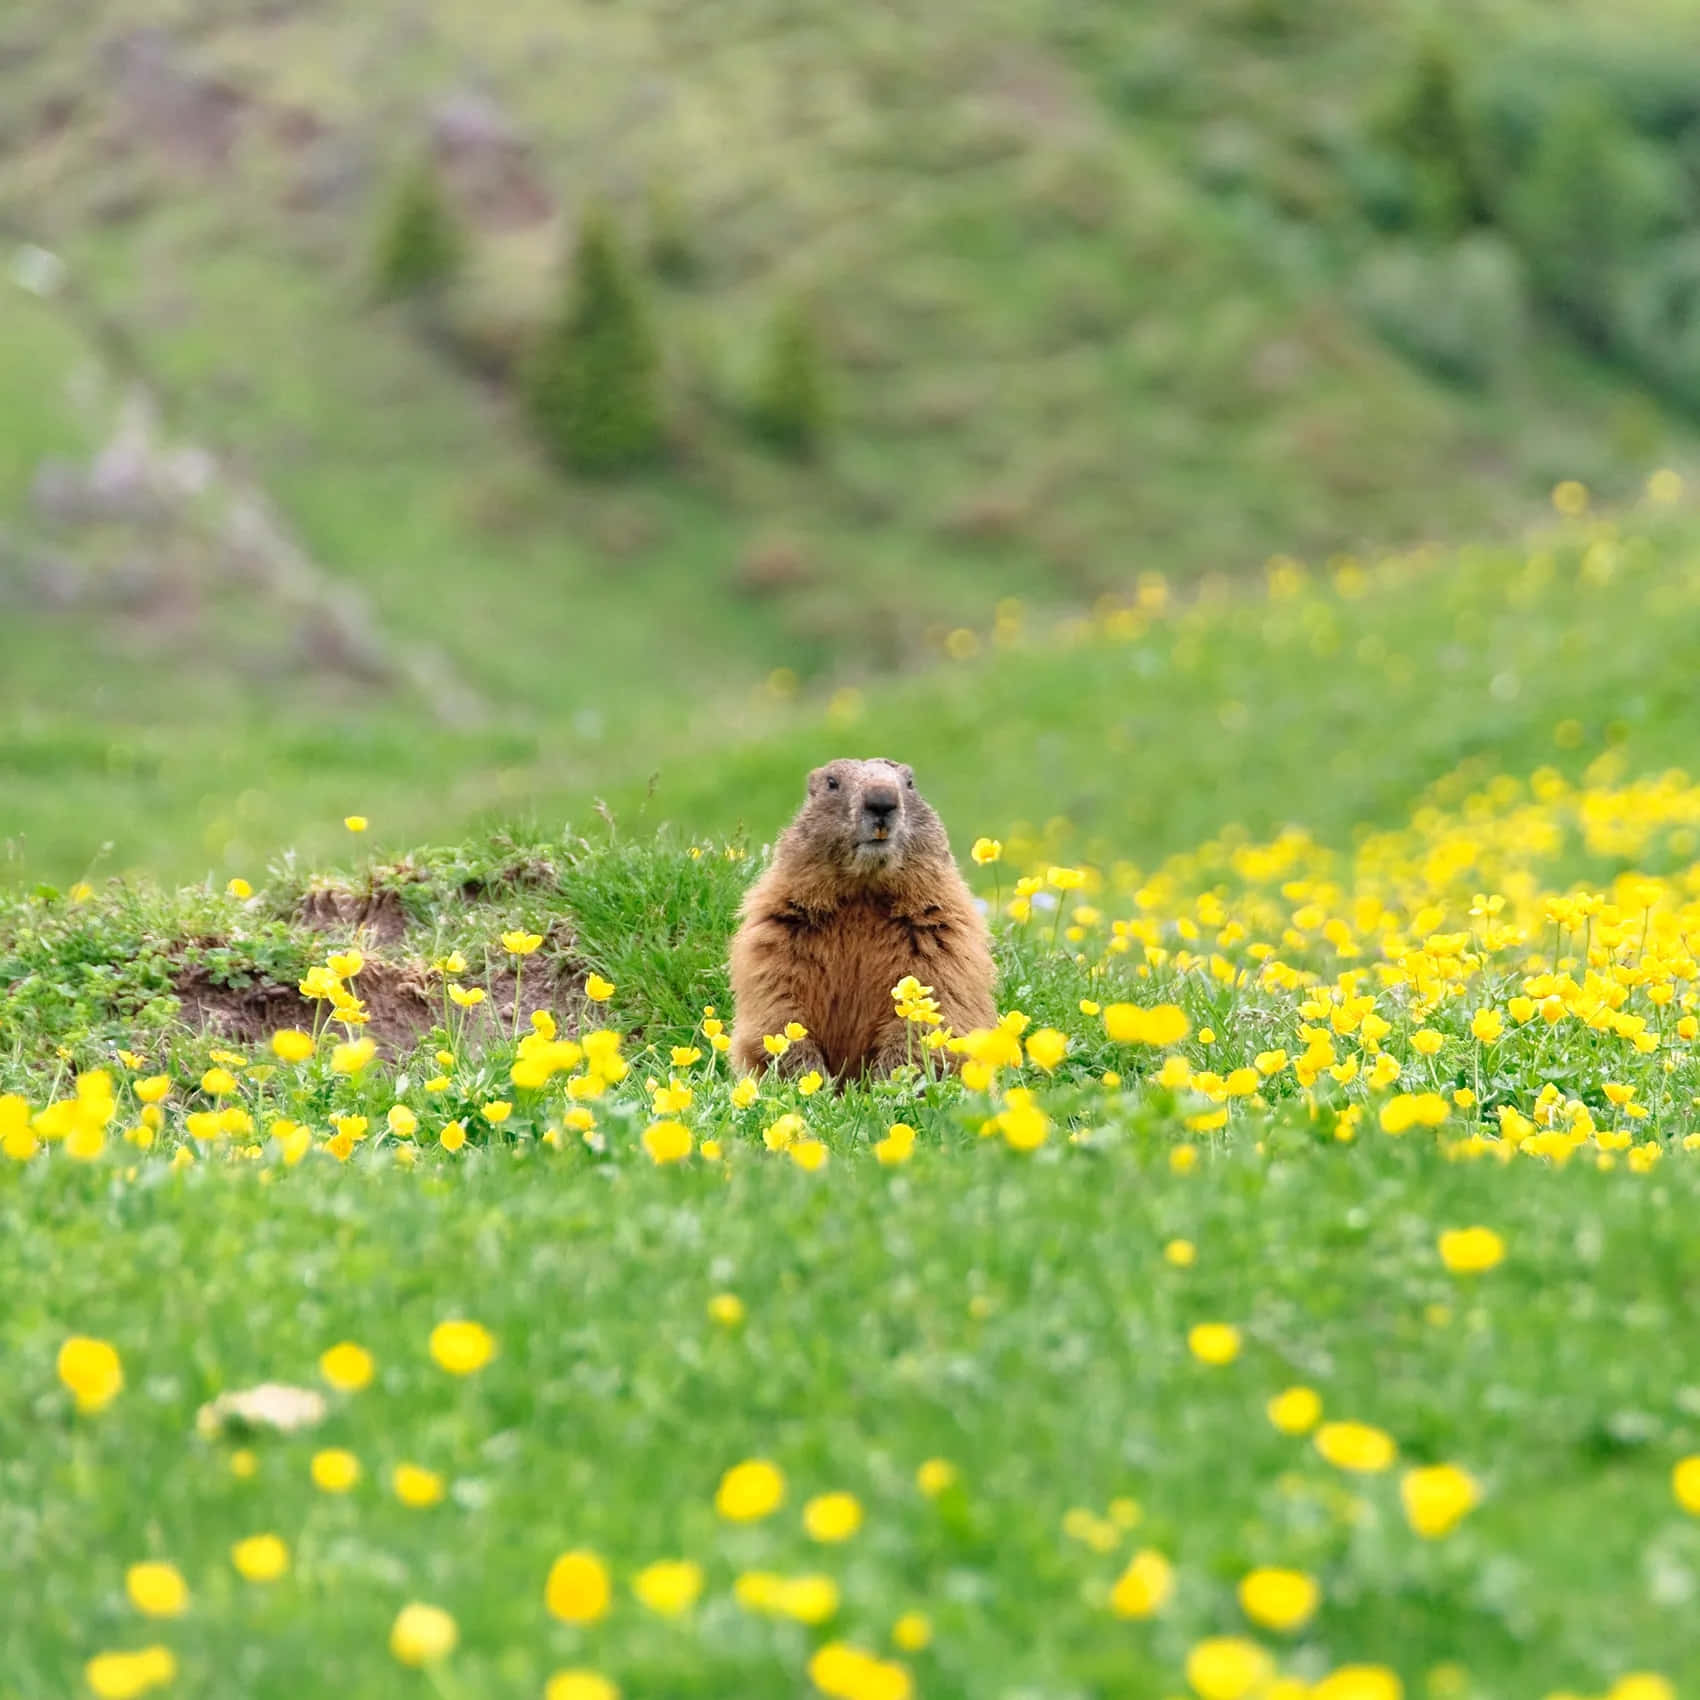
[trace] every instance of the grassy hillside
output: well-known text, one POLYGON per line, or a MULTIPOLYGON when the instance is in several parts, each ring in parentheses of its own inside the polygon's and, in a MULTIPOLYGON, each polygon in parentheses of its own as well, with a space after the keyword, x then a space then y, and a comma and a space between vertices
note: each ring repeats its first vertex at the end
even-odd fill
POLYGON ((451 5, 342 7, 108 0, 0 24, 0 221, 67 268, 44 299, 8 291, 19 332, 0 354, 0 511, 7 529, 0 664, 0 749, 13 873, 70 878, 110 839, 113 866, 242 866, 357 806, 409 835, 530 798, 546 813, 743 727, 752 691, 782 708, 792 684, 877 691, 1017 594, 1042 615, 1129 593, 1140 573, 1254 575, 1273 549, 1305 556, 1513 531, 1563 476, 1623 498, 1659 460, 1686 461, 1683 245, 1692 222, 1685 10, 1650 0, 1606 17, 1582 6, 1219 3, 1179 17, 1125 6, 930 8, 866 18, 747 2, 712 17, 674 6, 518 5, 493 25, 451 5), (562 290, 560 263, 590 193, 606 198, 644 275, 665 366, 669 445, 658 467, 609 484, 565 477, 540 456, 518 399, 518 373, 562 290), (1543 149, 1577 92, 1597 94, 1614 122, 1601 201, 1646 209, 1602 263, 1647 285, 1603 331, 1580 321, 1575 256, 1542 193, 1543 149), (159 406, 143 466, 168 472, 185 446, 216 457, 193 501, 72 524, 28 497, 46 457, 87 459, 115 440, 131 382, 159 406), (371 264, 396 178, 433 147, 466 242, 466 270, 432 314, 376 303, 371 264), (821 455, 798 464, 764 443, 749 421, 771 325, 802 301, 826 347, 831 428, 821 455), (1430 37, 1451 42, 1485 202, 1464 230, 1431 211, 1428 177, 1400 151, 1430 37), (258 493, 305 576, 282 572, 231 515, 258 493))

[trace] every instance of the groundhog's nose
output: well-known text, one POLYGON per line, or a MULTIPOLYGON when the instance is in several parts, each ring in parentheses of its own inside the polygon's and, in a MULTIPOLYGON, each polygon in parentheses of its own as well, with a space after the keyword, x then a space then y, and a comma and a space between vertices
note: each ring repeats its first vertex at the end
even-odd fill
POLYGON ((885 826, 899 810, 901 801, 899 791, 893 785, 875 785, 867 788, 863 793, 862 804, 864 812, 876 825, 885 826))

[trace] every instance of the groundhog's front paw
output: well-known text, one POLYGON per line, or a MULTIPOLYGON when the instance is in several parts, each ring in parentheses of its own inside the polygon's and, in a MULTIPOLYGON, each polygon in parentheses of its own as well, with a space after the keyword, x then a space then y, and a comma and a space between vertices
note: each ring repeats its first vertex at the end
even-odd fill
POLYGON ((772 1060, 769 1065, 772 1072, 784 1078, 793 1079, 817 1071, 824 1076, 828 1073, 822 1050, 812 1038, 792 1042, 783 1054, 772 1060))

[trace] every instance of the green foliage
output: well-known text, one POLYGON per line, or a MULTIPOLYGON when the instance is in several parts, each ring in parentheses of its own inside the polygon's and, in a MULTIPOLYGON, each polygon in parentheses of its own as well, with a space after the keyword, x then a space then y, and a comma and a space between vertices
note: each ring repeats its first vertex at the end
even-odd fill
POLYGON ((684 200, 671 177, 660 177, 652 182, 648 190, 645 252, 649 265, 657 276, 676 284, 690 283, 700 274, 701 256, 692 231, 684 200))
POLYGON ((430 161, 421 159, 397 183, 384 213, 374 263, 375 284, 380 298, 387 300, 416 299, 433 295, 453 280, 463 260, 464 243, 430 161))
POLYGON ((802 459, 819 451, 828 428, 828 404, 825 353, 808 307, 798 299, 782 303, 769 322, 767 341, 751 407, 751 420, 758 433, 779 449, 802 459))
POLYGON ((1525 348, 1527 319, 1522 266, 1514 249, 1492 232, 1477 232, 1456 244, 1436 249, 1430 246, 1380 249, 1367 261, 1355 285, 1354 296, 1360 311, 1390 345, 1418 364, 1451 381, 1483 387, 1516 363, 1525 348))
POLYGON ((1476 141, 1467 112, 1457 58, 1447 38, 1433 34, 1425 40, 1377 127, 1378 139, 1402 162, 1413 224, 1434 235, 1453 235, 1485 219, 1487 208, 1476 141))
POLYGON ((1692 410, 1700 411, 1700 238, 1686 237, 1652 250, 1641 259, 1623 285, 1615 326, 1623 349, 1652 383, 1692 410))
POLYGON ((726 948, 751 867, 747 857, 730 858, 719 845, 694 856, 670 838, 660 842, 615 843, 603 848, 582 847, 561 874, 561 895, 573 922, 576 953, 585 966, 615 983, 615 1012, 623 1025, 641 1031, 649 1044, 688 1044, 706 1006, 726 1002, 726 948))
POLYGON ((1505 223, 1526 258, 1535 289, 1589 342, 1602 347, 1610 341, 1617 298, 1626 270, 1658 222, 1658 192, 1628 131, 1597 94, 1579 91, 1564 98, 1548 117, 1527 167, 1506 196, 1505 223))
POLYGON ((591 204, 582 218, 563 309, 532 358, 527 393, 535 425, 547 450, 566 466, 591 474, 617 473, 654 459, 662 447, 663 424, 658 351, 641 286, 626 257, 610 212, 599 204, 591 204))

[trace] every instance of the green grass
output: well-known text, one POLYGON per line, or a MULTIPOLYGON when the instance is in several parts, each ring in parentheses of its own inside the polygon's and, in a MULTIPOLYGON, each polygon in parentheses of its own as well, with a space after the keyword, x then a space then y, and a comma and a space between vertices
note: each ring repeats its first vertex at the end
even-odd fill
POLYGON ((535 1697, 551 1669, 587 1663, 634 1693, 796 1695, 808 1649, 831 1634, 881 1650, 899 1613, 925 1610, 936 1641, 911 1662, 917 1693, 1175 1691, 1191 1643, 1243 1627, 1233 1584, 1260 1562, 1317 1574, 1328 1603, 1283 1661, 1311 1674, 1330 1662, 1389 1661, 1417 1694, 1430 1667, 1457 1662, 1470 1694, 1603 1688, 1629 1668, 1659 1668, 1682 1690, 1700 1677, 1681 1602, 1643 1582, 1693 1567, 1700 1531, 1670 1503, 1667 1470, 1696 1437, 1677 1352, 1697 1271, 1692 1241, 1672 1226, 1698 1202, 1691 1168, 1659 1184, 1572 1170, 1517 1179, 1393 1144, 1271 1162, 1242 1149, 1179 1181, 1137 1151, 1037 1164, 1000 1150, 928 1154, 901 1171, 812 1177, 747 1162, 730 1175, 628 1171, 565 1183, 544 1161, 494 1152, 451 1177, 337 1172, 281 1179, 209 1169, 137 1187, 59 1166, 4 1186, 7 1503, 29 1528, 5 1548, 10 1594, 35 1603, 12 1622, 7 1693, 68 1692, 90 1651, 164 1640, 179 1651, 182 1695, 221 1693, 234 1669, 252 1696, 432 1692, 384 1651, 391 1619, 413 1598, 453 1610, 463 1639, 436 1692, 535 1697), (1429 1546, 1406 1529, 1392 1477, 1346 1478, 1265 1420, 1264 1401, 1294 1382, 1316 1385, 1330 1414, 1384 1425, 1412 1463, 1462 1459, 1485 1477, 1490 1498, 1453 1537, 1429 1546), (271 1378, 315 1384, 318 1354, 346 1338, 376 1353, 380 1377, 308 1435, 260 1440, 252 1480, 192 1432, 199 1401, 271 1378), (733 1577, 749 1568, 832 1574, 843 1605, 822 1630, 748 1616, 729 1602, 733 1577), (54 1388, 53 1353, 72 1329, 115 1341, 130 1385, 109 1412, 77 1419, 54 1388), (584 1545, 613 1567, 617 1604, 604 1624, 573 1632, 544 1613, 543 1580, 557 1553, 584 1545), (1151 1624, 1117 1621, 1101 1600, 1136 1544, 1170 1554, 1181 1578, 1173 1607, 1151 1624), (748 1530, 717 1522, 710 1505, 721 1472, 745 1457, 772 1457, 790 1484, 784 1510, 748 1530), (704 1602, 679 1625, 647 1615, 626 1590, 637 1568, 676 1555, 704 1565, 704 1602), (195 1599, 181 1623, 146 1624, 123 1601, 124 1566, 151 1555, 178 1563, 195 1599), (497 1335, 500 1356, 463 1386, 431 1365, 426 1336, 447 1315, 476 1317, 497 1335), (1503 1267, 1475 1280, 1447 1276, 1433 1248, 1443 1226, 1493 1221, 1513 1248, 1503 1267), (806 1497, 843 1488, 863 1501, 866 1528, 844 1549, 810 1544, 797 1521, 806 1497), (1102 1554, 1062 1534, 1064 1512, 1137 1499, 1142 1523, 1102 1554), (293 1572, 271 1588, 238 1580, 227 1547, 264 1530, 290 1543, 293 1572), (1188 1326, 1226 1317, 1246 1329, 1243 1356, 1218 1370, 1187 1355, 1188 1326), (320 1445, 353 1449, 366 1476, 347 1498, 315 1493, 307 1462, 320 1445), (423 1463, 454 1484, 444 1504, 405 1510, 386 1482, 401 1461, 423 1463), (917 1493, 913 1472, 929 1456, 956 1464, 961 1485, 937 1503, 917 1493), (705 1314, 718 1291, 742 1296, 747 1320, 728 1331, 705 1314), (1179 1235, 1198 1244, 1195 1268, 1169 1268, 1161 1247, 1179 1235))

